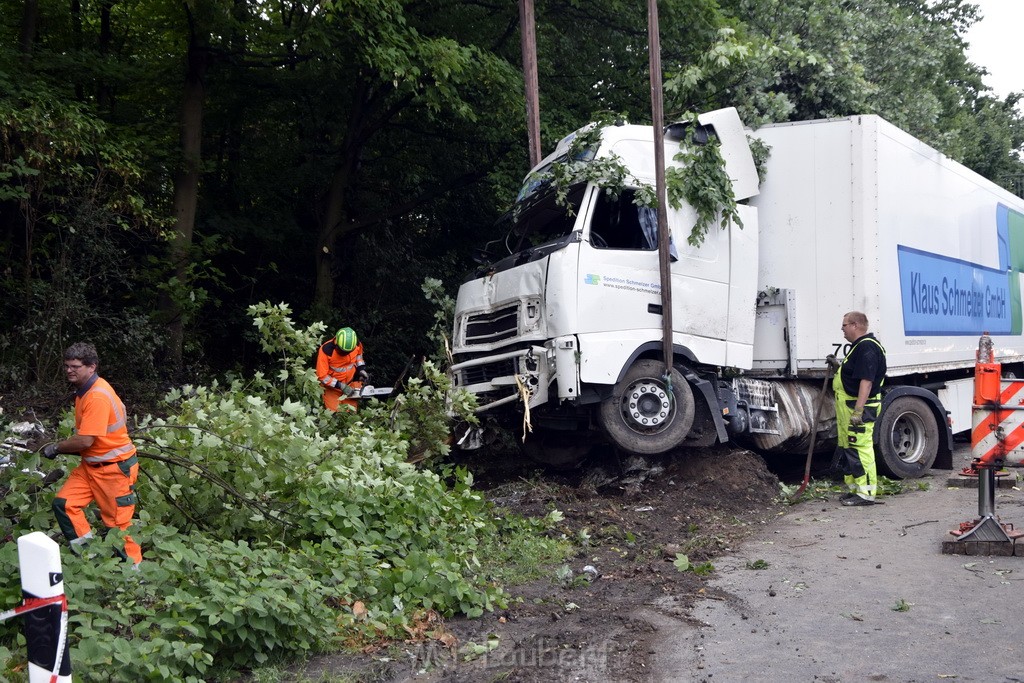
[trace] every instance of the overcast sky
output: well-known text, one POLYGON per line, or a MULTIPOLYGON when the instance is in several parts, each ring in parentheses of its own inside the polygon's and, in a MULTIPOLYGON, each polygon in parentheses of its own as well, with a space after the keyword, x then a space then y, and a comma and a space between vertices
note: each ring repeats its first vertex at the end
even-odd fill
POLYGON ((970 0, 981 8, 983 19, 968 32, 966 38, 969 43, 968 56, 971 61, 985 68, 990 72, 985 81, 999 97, 1004 97, 1011 91, 1019 92, 1024 91, 1024 47, 1021 42, 1024 29, 1024 0, 970 0))

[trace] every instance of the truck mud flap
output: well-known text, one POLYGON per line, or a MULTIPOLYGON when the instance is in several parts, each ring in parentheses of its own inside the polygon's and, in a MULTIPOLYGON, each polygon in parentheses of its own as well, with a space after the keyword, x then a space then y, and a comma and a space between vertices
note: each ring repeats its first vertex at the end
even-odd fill
POLYGON ((730 440, 720 406, 721 402, 717 393, 715 384, 698 376, 694 373, 684 368, 683 373, 688 382, 697 390, 704 399, 713 420, 719 441, 724 444, 730 440))

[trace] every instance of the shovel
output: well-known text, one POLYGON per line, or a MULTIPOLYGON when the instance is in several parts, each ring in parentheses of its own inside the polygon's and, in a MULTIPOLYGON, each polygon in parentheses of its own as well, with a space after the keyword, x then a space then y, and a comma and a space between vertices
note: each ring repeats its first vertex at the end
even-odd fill
POLYGON ((809 483, 810 473, 820 416, 827 394, 828 384, 833 375, 832 367, 829 365, 824 378, 821 391, 817 399, 815 409, 814 420, 812 424, 812 432, 807 455, 803 480, 797 491, 788 498, 789 502, 795 502, 804 492, 809 483))

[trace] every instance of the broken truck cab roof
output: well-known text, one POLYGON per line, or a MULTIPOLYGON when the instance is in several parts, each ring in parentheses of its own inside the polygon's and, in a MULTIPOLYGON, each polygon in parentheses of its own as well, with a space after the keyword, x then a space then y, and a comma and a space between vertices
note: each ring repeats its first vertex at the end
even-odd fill
MULTIPOLYGON (((698 115, 698 122, 719 140, 721 153, 731 180, 736 201, 741 201, 757 195, 759 182, 756 169, 747 139, 746 132, 735 108, 726 108, 698 115)), ((653 183, 655 175, 652 150, 653 130, 651 126, 623 124, 606 126, 600 130, 600 143, 599 148, 586 150, 586 155, 574 160, 581 161, 617 155, 635 179, 642 182, 653 183)), ((591 123, 568 135, 559 142, 554 151, 542 160, 525 179, 517 201, 524 199, 546 184, 545 173, 554 163, 567 160, 577 137, 592 130, 595 124, 591 123)), ((673 158, 678 148, 678 141, 666 139, 666 159, 668 165, 678 165, 673 158)), ((668 128, 672 129, 680 124, 670 124, 668 128)))

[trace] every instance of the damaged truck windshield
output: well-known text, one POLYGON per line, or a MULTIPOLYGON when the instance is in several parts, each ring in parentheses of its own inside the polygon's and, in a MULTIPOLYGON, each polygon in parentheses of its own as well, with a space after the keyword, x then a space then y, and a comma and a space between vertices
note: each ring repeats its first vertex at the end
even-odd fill
POLYGON ((586 184, 581 183, 570 187, 561 203, 558 200, 557 193, 551 189, 535 194, 517 204, 503 219, 509 222, 509 231, 507 241, 510 253, 515 254, 525 249, 546 245, 563 245, 575 226, 584 194, 587 188, 586 184))
MULTIPOLYGON (((588 186, 582 183, 571 187, 560 204, 553 189, 535 194, 517 204, 515 209, 506 214, 500 222, 506 233, 506 247, 512 256, 504 259, 495 267, 499 270, 538 259, 580 239, 582 232, 574 233, 588 186)), ((596 249, 626 249, 655 250, 657 246, 657 231, 655 210, 647 207, 639 207, 634 203, 636 190, 626 189, 615 195, 603 190, 597 191, 593 201, 595 205, 587 238, 596 249)))

